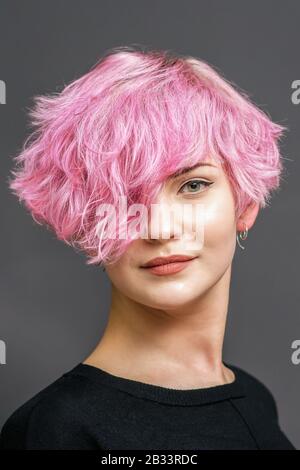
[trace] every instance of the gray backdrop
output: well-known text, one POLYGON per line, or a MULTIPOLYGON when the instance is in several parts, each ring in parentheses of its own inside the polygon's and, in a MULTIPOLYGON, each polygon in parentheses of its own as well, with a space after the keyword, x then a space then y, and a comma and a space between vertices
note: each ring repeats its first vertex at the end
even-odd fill
POLYGON ((88 355, 100 339, 106 322, 109 305, 110 284, 101 269, 85 266, 85 258, 55 238, 54 234, 37 224, 8 190, 6 180, 12 165, 11 157, 19 150, 28 132, 27 106, 32 105, 32 96, 56 90, 88 71, 105 50, 115 46, 137 44, 167 49, 199 57, 217 66, 225 76, 250 93, 253 99, 276 121, 290 127, 282 147, 288 176, 279 193, 274 196, 270 207, 260 213, 246 241, 244 252, 238 247, 234 258, 230 301, 224 351, 224 360, 242 367, 264 382, 272 390, 278 405, 281 426, 296 447, 300 448, 300 366, 292 362, 292 341, 300 339, 299 284, 299 154, 300 106, 291 101, 291 83, 300 78, 299 55, 300 33, 300 5, 299 1, 202 1, 140 1, 50 0, 52 1, 0 1, 0 79, 6 82, 6 104, 0 104, 1 156, 1 313, 0 338, 6 345, 6 364, 0 365, 0 428, 5 420, 17 407, 88 355))

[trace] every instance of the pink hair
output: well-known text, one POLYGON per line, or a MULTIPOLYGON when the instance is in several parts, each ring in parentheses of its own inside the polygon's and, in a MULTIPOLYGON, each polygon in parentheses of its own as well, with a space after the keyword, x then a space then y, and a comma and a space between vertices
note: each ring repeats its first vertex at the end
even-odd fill
MULTIPOLYGON (((127 196, 128 203, 142 203, 150 207, 168 176, 186 165, 193 165, 210 155, 220 160, 225 169, 233 190, 236 212, 239 216, 253 200, 264 208, 268 203, 271 191, 279 187, 283 167, 277 142, 286 128, 271 121, 267 115, 252 103, 247 95, 225 79, 210 65, 193 57, 176 55, 168 51, 152 50, 148 52, 125 46, 112 49, 95 64, 88 73, 75 80, 58 93, 34 97, 36 103, 29 112, 35 130, 26 140, 19 155, 14 157, 20 166, 13 172, 14 178, 9 183, 11 190, 23 201, 35 220, 53 229, 57 237, 75 248, 79 248, 89 255, 88 264, 98 264, 112 261, 124 252, 130 240, 100 239, 97 230, 96 209, 100 203, 108 203, 116 207, 121 196, 127 196)), ((120 220, 120 224, 126 224, 126 220, 120 220)))

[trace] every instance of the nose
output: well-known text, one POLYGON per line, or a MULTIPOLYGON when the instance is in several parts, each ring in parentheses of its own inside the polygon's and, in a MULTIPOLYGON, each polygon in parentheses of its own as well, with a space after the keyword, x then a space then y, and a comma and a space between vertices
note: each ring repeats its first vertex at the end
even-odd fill
POLYGON ((143 237, 147 243, 165 243, 169 240, 180 239, 184 244, 185 249, 189 248, 194 249, 203 246, 204 242, 205 211, 204 205, 200 203, 196 204, 182 204, 174 202, 174 199, 161 195, 155 204, 152 204, 148 212, 148 217, 146 230, 143 237))
POLYGON ((167 201, 160 200, 157 204, 152 204, 148 219, 147 235, 145 239, 147 242, 152 243, 159 241, 174 239, 179 239, 182 235, 182 221, 175 206, 166 202, 167 201))

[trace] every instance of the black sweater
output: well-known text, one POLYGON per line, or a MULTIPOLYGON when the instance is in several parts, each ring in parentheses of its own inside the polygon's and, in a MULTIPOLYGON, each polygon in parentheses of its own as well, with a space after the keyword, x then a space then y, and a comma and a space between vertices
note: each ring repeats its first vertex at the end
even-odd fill
POLYGON ((235 374, 235 379, 232 383, 205 388, 184 390, 172 389, 116 376, 96 367, 81 363, 65 373, 18 408, 5 422, 0 438, 0 449, 53 449, 152 450, 261 449, 296 449, 280 429, 276 402, 269 389, 261 382, 243 369, 224 362, 235 374))

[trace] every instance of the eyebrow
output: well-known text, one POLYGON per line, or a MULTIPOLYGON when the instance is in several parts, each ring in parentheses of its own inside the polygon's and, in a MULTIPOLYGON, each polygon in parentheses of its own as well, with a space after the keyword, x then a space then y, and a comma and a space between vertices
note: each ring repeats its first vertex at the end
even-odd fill
POLYGON ((199 167, 207 166, 211 166, 212 167, 217 168, 217 166, 209 162, 201 162, 192 166, 186 167, 185 167, 170 175, 169 178, 175 178, 182 175, 187 173, 199 167))

